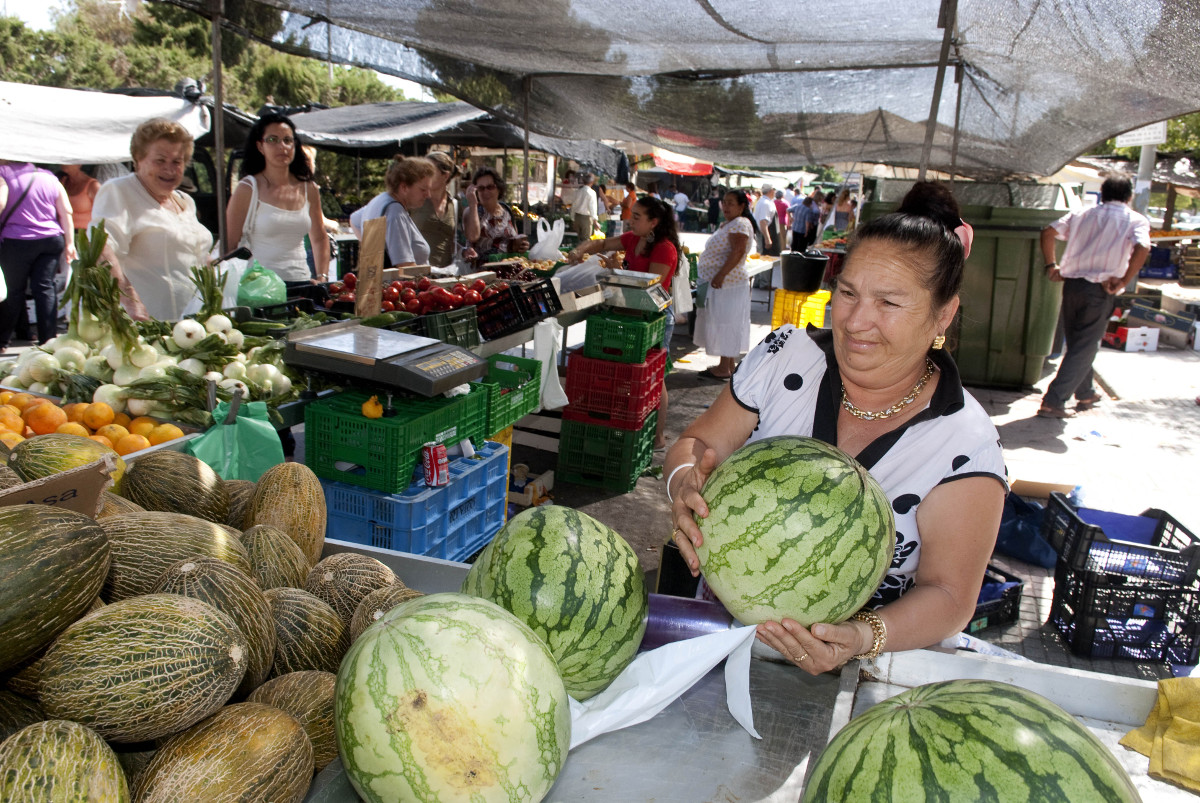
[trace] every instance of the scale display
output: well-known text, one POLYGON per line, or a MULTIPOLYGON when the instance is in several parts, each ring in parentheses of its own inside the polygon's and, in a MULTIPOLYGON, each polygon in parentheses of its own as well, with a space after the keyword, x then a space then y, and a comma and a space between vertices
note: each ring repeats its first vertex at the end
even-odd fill
POLYGON ((484 375, 487 370, 487 361, 470 351, 435 340, 404 333, 364 326, 353 322, 344 322, 289 334, 284 355, 285 362, 299 368, 359 379, 381 386, 432 396, 484 375))

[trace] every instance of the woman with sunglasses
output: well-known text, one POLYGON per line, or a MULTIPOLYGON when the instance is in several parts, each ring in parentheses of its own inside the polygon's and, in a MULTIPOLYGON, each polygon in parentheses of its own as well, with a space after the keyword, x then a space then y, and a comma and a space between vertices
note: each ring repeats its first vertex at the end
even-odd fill
POLYGON ((477 253, 476 265, 484 263, 490 254, 528 251, 529 245, 527 238, 519 234, 509 212, 502 202, 506 186, 497 171, 489 167, 481 167, 474 174, 471 185, 466 190, 467 206, 463 214, 463 228, 468 243, 477 253))
POLYGON ((272 270, 291 288, 327 281, 330 261, 329 240, 325 233, 318 186, 313 180, 311 164, 301 148, 292 121, 283 114, 269 113, 260 117, 251 128, 245 144, 239 182, 227 206, 226 223, 229 242, 247 246, 261 265, 272 270), (309 270, 304 244, 306 233, 312 244, 316 278, 309 270))

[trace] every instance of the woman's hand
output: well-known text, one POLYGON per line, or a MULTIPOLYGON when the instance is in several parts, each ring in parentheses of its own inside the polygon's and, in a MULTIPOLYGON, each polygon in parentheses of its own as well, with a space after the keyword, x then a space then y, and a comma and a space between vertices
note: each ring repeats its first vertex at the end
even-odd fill
POLYGON ((465 196, 470 206, 474 207, 478 204, 477 197, 477 190, 475 184, 471 184, 466 188, 465 196))
POLYGON ((673 537, 693 577, 698 576, 700 572, 699 560, 694 548, 703 543, 703 536, 693 517, 708 518, 709 509, 701 494, 701 490, 718 463, 716 450, 707 448, 698 463, 671 476, 674 488, 668 488, 672 499, 672 515, 675 526, 673 537))
POLYGON ((519 235, 513 242, 513 251, 516 252, 529 251, 529 239, 523 235, 519 235))
POLYGON ((727 276, 728 272, 723 270, 717 273, 710 281, 710 286, 715 289, 722 289, 724 280, 727 276))
POLYGON ((145 321, 149 320, 149 316, 140 298, 135 295, 133 296, 126 296, 123 301, 126 310, 132 319, 136 321, 145 321))
POLYGON ((761 642, 776 650, 798 667, 814 675, 837 669, 857 655, 869 649, 873 640, 869 634, 867 644, 863 643, 863 628, 854 619, 837 625, 823 624, 814 624, 810 630, 790 619, 785 619, 781 622, 766 622, 758 625, 756 635, 761 642))

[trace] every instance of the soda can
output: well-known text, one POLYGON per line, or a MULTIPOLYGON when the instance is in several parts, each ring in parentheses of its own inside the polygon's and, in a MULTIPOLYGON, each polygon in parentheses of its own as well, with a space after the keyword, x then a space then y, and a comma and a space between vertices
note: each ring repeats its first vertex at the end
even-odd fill
POLYGON ((449 479, 448 470, 448 458, 445 446, 434 442, 427 442, 422 447, 422 460, 426 485, 430 487, 438 487, 446 485, 449 479))

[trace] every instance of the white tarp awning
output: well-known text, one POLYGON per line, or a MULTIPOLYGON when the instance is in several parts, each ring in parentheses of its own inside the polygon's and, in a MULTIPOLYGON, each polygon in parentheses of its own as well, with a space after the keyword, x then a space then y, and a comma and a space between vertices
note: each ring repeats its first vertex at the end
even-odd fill
POLYGON ((0 82, 0 158, 51 164, 101 164, 130 160, 130 138, 139 124, 153 117, 162 117, 180 122, 196 138, 209 130, 211 122, 210 110, 182 98, 166 97, 133 97, 124 95, 0 82))

